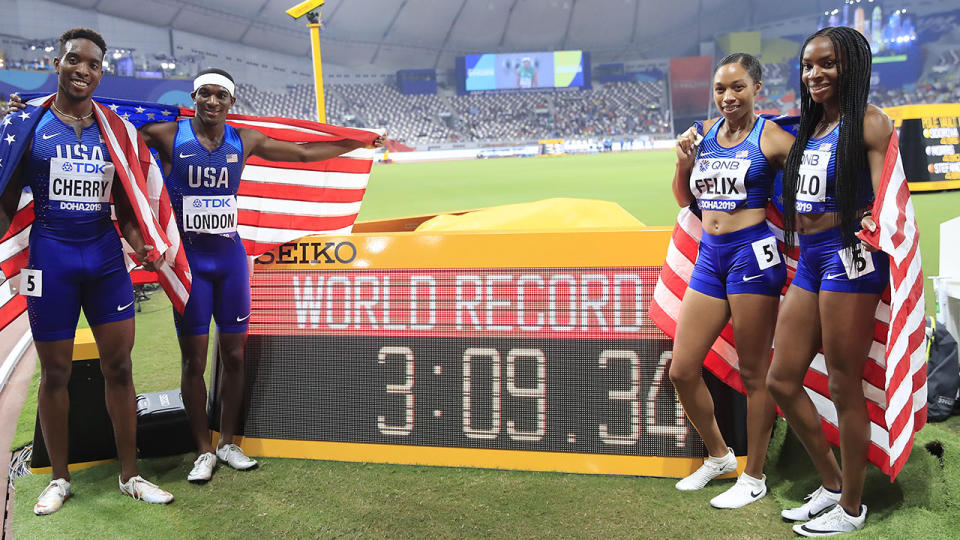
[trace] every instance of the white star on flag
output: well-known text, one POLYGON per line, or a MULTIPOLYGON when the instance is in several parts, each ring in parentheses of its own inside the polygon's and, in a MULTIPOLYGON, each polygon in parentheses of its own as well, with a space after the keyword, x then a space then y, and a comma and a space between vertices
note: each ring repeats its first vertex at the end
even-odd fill
POLYGON ((29 118, 31 113, 23 112, 19 115, 21 119, 21 120, 25 120, 29 118))
POLYGON ((15 137, 13 134, 9 134, 5 139, 5 141, 9 144, 13 144, 15 141, 15 137))
POLYGON ((124 114, 120 116, 126 120, 129 120, 130 116, 130 114, 128 113, 124 113, 124 114))
POLYGON ((135 111, 139 114, 144 112, 146 110, 142 107, 139 107, 139 106, 135 108, 135 111))
POLYGON ((155 115, 155 113, 147 113, 146 117, 150 120, 154 119, 155 115))
POLYGON ((109 108, 115 112, 117 111, 118 107, 118 105, 116 104, 111 104, 110 103, 109 108))
POLYGON ((6 116, 8 117, 5 117, 3 122, 3 126, 6 126, 11 124, 11 116, 6 116))
POLYGON ((169 116, 173 114, 171 111, 166 110, 162 110, 161 113, 164 116, 169 116))

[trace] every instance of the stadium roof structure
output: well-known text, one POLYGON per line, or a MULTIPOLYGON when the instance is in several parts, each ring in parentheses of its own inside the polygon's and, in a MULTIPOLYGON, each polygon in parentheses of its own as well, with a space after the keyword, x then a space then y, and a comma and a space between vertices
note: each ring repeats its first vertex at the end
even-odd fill
MULTIPOLYGON (((577 49, 592 50, 596 62, 698 54, 698 44, 722 32, 743 30, 757 25, 799 16, 816 16, 826 6, 835 7, 837 0, 796 1, 786 0, 682 0, 670 2, 659 0, 327 0, 323 13, 323 60, 346 66, 374 65, 425 68, 453 66, 453 57, 471 53, 577 49)), ((89 9, 106 14, 297 56, 310 54, 305 21, 294 21, 284 13, 297 0, 52 0, 59 3, 89 9)))

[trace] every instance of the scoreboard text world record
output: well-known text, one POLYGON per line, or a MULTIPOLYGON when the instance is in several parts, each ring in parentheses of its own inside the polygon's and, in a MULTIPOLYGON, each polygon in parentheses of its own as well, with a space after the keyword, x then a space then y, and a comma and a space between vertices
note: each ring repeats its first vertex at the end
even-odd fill
POLYGON ((304 238, 259 258, 252 279, 252 309, 247 355, 247 395, 243 447, 257 455, 363 461, 602 473, 683 476, 696 468, 705 453, 702 442, 685 418, 667 374, 673 343, 649 320, 648 311, 671 231, 645 228, 626 231, 602 230, 551 232, 362 233, 345 236, 304 238))

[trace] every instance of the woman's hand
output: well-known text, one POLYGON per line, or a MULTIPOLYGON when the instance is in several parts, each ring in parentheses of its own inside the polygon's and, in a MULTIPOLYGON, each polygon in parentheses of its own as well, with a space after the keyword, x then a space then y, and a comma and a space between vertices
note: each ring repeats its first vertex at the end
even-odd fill
POLYGON ((696 158, 697 146, 702 139, 697 132, 695 127, 692 126, 677 138, 675 149, 679 166, 687 170, 692 169, 696 158))

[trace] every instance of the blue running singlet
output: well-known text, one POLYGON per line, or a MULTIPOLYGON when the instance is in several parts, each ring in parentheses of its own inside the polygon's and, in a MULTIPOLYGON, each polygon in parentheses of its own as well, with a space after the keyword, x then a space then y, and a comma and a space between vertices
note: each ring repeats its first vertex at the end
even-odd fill
POLYGON ((752 130, 744 140, 732 147, 721 146, 717 140, 717 134, 725 119, 721 117, 706 133, 698 148, 697 158, 690 179, 690 188, 701 210, 733 211, 738 208, 764 208, 771 195, 776 172, 770 165, 760 147, 760 139, 766 121, 763 117, 758 117, 752 130))

